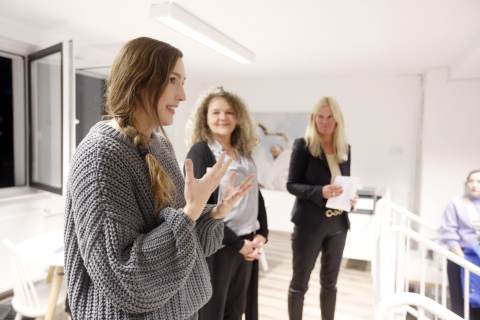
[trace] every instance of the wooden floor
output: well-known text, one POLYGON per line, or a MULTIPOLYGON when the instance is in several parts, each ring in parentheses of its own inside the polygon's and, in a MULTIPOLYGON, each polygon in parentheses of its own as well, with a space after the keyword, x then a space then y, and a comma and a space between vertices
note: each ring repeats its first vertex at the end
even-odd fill
MULTIPOLYGON (((276 232, 270 232, 268 244, 264 248, 270 270, 266 272, 260 271, 259 290, 259 320, 288 319, 287 306, 287 295, 292 273, 292 257, 290 235, 286 233, 276 232)), ((369 271, 363 271, 354 267, 354 263, 349 262, 347 267, 347 259, 343 259, 337 286, 338 290, 335 320, 349 320, 370 319, 373 311, 373 302, 374 296, 373 281, 369 271)), ((320 309, 319 304, 320 284, 319 280, 320 264, 318 260, 309 281, 309 289, 306 295, 304 307, 303 320, 320 320, 320 309)))

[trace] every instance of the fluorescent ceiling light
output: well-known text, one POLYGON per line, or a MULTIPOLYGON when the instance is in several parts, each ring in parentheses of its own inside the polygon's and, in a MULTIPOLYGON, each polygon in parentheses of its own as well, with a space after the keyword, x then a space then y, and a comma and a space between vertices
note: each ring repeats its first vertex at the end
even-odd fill
POLYGON ((151 17, 173 29, 193 39, 218 52, 238 62, 247 64, 253 62, 254 54, 218 31, 173 3, 166 2, 166 3, 155 4, 151 6, 150 13, 151 17))

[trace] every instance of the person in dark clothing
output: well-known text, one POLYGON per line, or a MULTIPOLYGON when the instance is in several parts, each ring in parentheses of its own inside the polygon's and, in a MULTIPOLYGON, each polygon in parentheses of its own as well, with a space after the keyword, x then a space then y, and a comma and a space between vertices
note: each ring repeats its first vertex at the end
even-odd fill
MULTIPOLYGON (((288 293, 288 310, 290 320, 302 320, 304 296, 308 288, 309 279, 320 251, 322 252, 320 278, 321 286, 320 303, 323 320, 333 320, 334 316, 336 300, 336 284, 346 239, 347 231, 350 225, 347 213, 340 210, 327 209, 326 203, 329 198, 336 197, 342 193, 342 187, 333 185, 337 175, 350 176, 350 148, 346 142, 344 129, 343 116, 337 102, 332 97, 326 97, 321 99, 312 112, 305 136, 295 140, 292 152, 287 183, 287 190, 297 197, 292 214, 292 221, 295 225, 292 237, 293 263, 293 274, 288 293)), ((354 210, 358 199, 357 194, 350 202, 354 210)))
MULTIPOLYGON (((258 187, 258 180, 254 177, 254 186, 244 198, 238 202, 232 211, 225 219, 223 247, 207 259, 213 290, 212 298, 199 312, 199 320, 241 320, 243 312, 248 320, 258 320, 258 259, 261 255, 260 248, 267 242, 268 230, 266 212, 263 198, 258 187)), ((191 130, 190 149, 187 158, 194 162, 194 177, 201 177, 217 162, 221 153, 227 151, 227 159, 233 159, 227 173, 207 203, 212 204, 221 203, 229 172, 236 172, 235 186, 245 177, 257 172, 251 155, 259 140, 247 109, 240 98, 220 87, 208 90, 199 98, 189 124, 191 130)))

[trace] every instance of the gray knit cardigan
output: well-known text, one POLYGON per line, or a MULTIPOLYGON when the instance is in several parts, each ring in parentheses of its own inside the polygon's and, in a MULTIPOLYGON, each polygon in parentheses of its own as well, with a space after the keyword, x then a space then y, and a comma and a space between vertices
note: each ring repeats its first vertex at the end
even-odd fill
POLYGON ((65 273, 72 316, 74 320, 115 319, 143 319, 182 320, 189 318, 210 299, 212 291, 205 257, 214 253, 222 244, 224 221, 212 219, 210 212, 213 206, 207 205, 199 219, 193 222, 185 213, 184 180, 172 147, 167 138, 152 132, 149 148, 176 186, 176 200, 158 213, 154 214, 154 201, 145 159, 127 136, 101 121, 94 126, 78 147, 72 160, 68 179, 65 218, 65 273))

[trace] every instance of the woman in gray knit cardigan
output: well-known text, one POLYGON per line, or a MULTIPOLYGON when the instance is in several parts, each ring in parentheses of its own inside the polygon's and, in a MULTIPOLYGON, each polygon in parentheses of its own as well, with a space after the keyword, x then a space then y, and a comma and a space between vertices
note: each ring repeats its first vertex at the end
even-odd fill
POLYGON ((138 38, 127 43, 116 57, 107 83, 106 108, 110 121, 96 124, 78 147, 72 160, 68 179, 65 224, 65 268, 70 306, 73 319, 152 319, 173 320, 196 319, 197 310, 209 300, 212 291, 205 257, 215 252, 222 244, 224 226, 223 219, 230 211, 236 202, 252 188, 252 175, 237 188, 233 188, 234 174, 230 177, 228 189, 220 203, 215 206, 205 204, 225 173, 230 162, 223 163, 225 153, 209 172, 200 179, 194 179, 192 160, 186 160, 186 176, 184 180, 171 144, 164 134, 163 126, 172 124, 176 108, 186 99, 183 87, 185 73, 181 52, 168 44, 149 38, 138 38), (153 131, 158 127, 163 134, 153 131))

